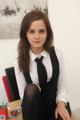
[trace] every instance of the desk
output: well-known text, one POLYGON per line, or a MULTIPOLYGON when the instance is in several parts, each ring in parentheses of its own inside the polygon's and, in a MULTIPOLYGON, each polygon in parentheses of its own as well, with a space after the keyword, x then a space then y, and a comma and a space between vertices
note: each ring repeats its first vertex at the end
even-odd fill
POLYGON ((74 112, 71 117, 71 120, 78 120, 78 118, 76 114, 74 112))
MULTIPOLYGON (((8 106, 8 108, 9 112, 17 107, 19 107, 21 104, 21 100, 17 100, 17 101, 10 102, 8 106)), ((9 118, 8 120, 22 120, 22 114, 20 112, 18 116, 17 114, 17 117, 13 118, 9 118)))
MULTIPOLYGON (((8 107, 9 109, 9 113, 10 111, 10 110, 15 109, 15 108, 20 106, 21 104, 21 100, 16 100, 18 101, 14 101, 10 103, 9 103, 8 107)), ((17 117, 13 118, 9 118, 8 120, 22 120, 22 114, 20 113, 17 117)), ((75 113, 73 113, 71 119, 72 120, 78 120, 78 118, 75 113)))

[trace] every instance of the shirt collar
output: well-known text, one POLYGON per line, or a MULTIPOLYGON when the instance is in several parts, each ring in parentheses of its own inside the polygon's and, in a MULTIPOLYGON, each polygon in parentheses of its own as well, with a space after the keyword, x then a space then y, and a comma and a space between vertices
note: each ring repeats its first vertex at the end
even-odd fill
POLYGON ((46 58, 48 54, 45 50, 43 51, 39 54, 35 54, 30 50, 29 49, 30 57, 31 61, 33 61, 38 57, 39 59, 42 55, 45 59, 46 58))

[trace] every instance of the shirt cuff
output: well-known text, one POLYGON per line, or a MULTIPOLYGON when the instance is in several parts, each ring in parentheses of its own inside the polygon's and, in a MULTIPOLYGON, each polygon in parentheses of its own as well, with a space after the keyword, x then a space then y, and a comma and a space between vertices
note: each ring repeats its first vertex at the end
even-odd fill
POLYGON ((58 96, 56 98, 56 104, 58 101, 62 101, 66 103, 68 102, 68 95, 64 93, 62 94, 58 94, 58 96))

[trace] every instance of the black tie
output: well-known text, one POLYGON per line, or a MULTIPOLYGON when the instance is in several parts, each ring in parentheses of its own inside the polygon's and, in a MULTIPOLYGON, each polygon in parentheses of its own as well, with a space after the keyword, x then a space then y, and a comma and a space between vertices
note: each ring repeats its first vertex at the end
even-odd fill
POLYGON ((37 69, 39 81, 40 87, 42 88, 46 85, 47 81, 47 74, 44 64, 42 62, 43 56, 40 57, 42 58, 36 58, 35 60, 37 64, 37 69))

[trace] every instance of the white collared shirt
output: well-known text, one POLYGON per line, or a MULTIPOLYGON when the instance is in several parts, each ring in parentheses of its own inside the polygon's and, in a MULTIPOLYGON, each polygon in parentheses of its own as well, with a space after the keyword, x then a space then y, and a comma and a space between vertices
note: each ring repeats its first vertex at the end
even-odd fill
MULTIPOLYGON (((40 85, 39 87, 39 83, 37 71, 37 65, 35 60, 37 56, 38 57, 44 56, 43 63, 45 66, 47 73, 47 82, 50 81, 50 80, 52 76, 52 65, 51 60, 49 54, 45 51, 41 52, 40 54, 36 55, 30 50, 30 75, 32 80, 35 85, 37 85, 40 90, 41 90, 40 85)), ((57 89, 58 87, 57 93, 56 102, 58 101, 62 101, 67 102, 68 100, 67 95, 68 97, 68 92, 67 85, 65 77, 65 69, 63 59, 62 53, 58 50, 55 50, 59 63, 60 71, 58 80, 58 84, 57 89)), ((27 84, 24 76, 22 72, 20 72, 17 61, 16 59, 14 66, 16 78, 19 91, 20 98, 23 99, 24 90, 27 84)))

